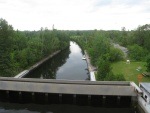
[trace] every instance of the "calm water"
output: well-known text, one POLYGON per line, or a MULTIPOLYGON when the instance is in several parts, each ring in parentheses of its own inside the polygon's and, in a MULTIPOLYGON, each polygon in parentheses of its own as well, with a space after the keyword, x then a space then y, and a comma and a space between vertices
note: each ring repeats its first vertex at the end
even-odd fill
POLYGON ((52 79, 61 79, 78 80, 88 80, 89 78, 88 74, 87 65, 85 60, 82 60, 83 52, 79 46, 75 43, 74 42, 70 42, 70 47, 58 54, 53 58, 49 60, 38 68, 33 71, 24 77, 27 78, 35 78, 52 79))
POLYGON ((1 107, 0 105, 0 113, 135 113, 134 110, 135 109, 127 108, 102 108, 86 106, 67 105, 45 105, 29 104, 21 104, 5 103, 0 103, 1 107))
MULTIPOLYGON (((51 79, 61 79, 80 80, 88 80, 89 78, 88 74, 86 61, 82 60, 83 53, 79 46, 75 43, 71 42, 70 44, 71 46, 67 49, 63 51, 47 62, 45 63, 35 70, 25 77, 28 78, 39 78, 46 79, 44 78, 51 79)), ((100 107, 82 106, 75 105, 61 104, 53 104, 47 105, 31 104, 33 103, 27 104, 21 104, 4 102, 0 102, 0 113, 135 113, 134 109, 132 108, 104 108, 100 107)))

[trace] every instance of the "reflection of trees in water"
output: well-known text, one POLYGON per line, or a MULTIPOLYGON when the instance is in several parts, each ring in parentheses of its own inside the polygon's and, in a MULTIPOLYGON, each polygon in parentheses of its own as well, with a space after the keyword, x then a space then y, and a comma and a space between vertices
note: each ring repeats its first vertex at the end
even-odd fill
POLYGON ((84 56, 84 53, 85 55, 84 50, 80 44, 76 42, 72 41, 73 43, 79 46, 80 49, 81 47, 81 52, 84 56))
POLYGON ((31 72, 27 75, 26 74, 25 78, 38 78, 51 79, 55 79, 56 77, 56 73, 59 67, 60 67, 64 64, 65 64, 67 60, 69 57, 70 52, 70 48, 68 48, 62 51, 58 54, 52 58, 47 61, 39 67, 31 72))

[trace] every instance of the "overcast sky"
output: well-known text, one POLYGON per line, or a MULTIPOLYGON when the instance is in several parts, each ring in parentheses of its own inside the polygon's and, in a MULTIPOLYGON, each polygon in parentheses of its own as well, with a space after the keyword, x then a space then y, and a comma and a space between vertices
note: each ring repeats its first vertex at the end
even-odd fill
POLYGON ((15 28, 13 29, 26 30, 38 30, 42 27, 46 27, 51 30, 54 23, 55 28, 61 30, 95 30, 93 29, 101 30, 99 29, 106 30, 121 30, 122 27, 126 27, 127 31, 128 29, 130 30, 134 29, 138 27, 138 25, 150 24, 150 0, 0 0, 0 18, 7 19, 5 20, 15 28))

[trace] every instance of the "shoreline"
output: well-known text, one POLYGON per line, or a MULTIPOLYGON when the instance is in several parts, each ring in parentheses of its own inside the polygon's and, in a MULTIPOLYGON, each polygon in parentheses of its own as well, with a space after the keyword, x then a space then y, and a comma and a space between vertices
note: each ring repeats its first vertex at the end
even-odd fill
POLYGON ((57 50, 59 51, 56 51, 51 54, 47 57, 34 64, 34 65, 27 69, 21 72, 15 76, 13 77, 16 78, 21 78, 28 74, 29 72, 35 69, 48 60, 56 55, 61 52, 61 50, 57 50))
POLYGON ((90 58, 87 52, 85 51, 87 50, 84 51, 87 64, 90 75, 90 81, 96 81, 95 74, 96 70, 98 69, 92 65, 90 61, 90 58))

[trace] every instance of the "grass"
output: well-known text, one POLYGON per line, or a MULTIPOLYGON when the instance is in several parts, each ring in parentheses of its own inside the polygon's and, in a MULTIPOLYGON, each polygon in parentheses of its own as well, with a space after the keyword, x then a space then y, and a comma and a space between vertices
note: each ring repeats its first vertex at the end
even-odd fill
MULTIPOLYGON (((112 70, 114 74, 123 74, 127 82, 128 81, 134 81, 138 86, 138 77, 137 79, 138 75, 139 75, 143 73, 146 69, 145 64, 146 66, 146 62, 131 62, 130 64, 126 64, 126 62, 121 61, 119 62, 113 63, 112 66, 112 70), (143 68, 139 71, 136 70, 139 66, 143 68)), ((147 77, 143 76, 142 78, 142 82, 150 82, 150 77, 147 77)))

